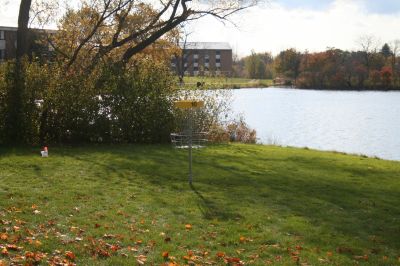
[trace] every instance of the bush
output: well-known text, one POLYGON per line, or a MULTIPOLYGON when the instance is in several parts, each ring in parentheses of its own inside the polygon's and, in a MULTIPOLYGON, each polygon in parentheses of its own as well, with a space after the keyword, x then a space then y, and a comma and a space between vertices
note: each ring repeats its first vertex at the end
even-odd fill
MULTIPOLYGON (((170 141, 170 132, 182 132, 187 126, 189 112, 174 109, 173 102, 178 99, 200 99, 205 101, 205 107, 193 112, 194 132, 211 132, 212 140, 218 142, 229 140, 230 136, 235 136, 235 140, 243 142, 255 142, 255 131, 251 131, 242 120, 228 126, 221 123, 221 119, 227 116, 230 106, 230 92, 226 90, 215 90, 211 91, 199 90, 177 90, 169 68, 166 64, 143 57, 128 67, 123 67, 117 64, 105 63, 97 67, 88 74, 72 69, 66 69, 64 65, 55 63, 47 64, 41 64, 37 62, 24 62, 23 69, 24 90, 21 95, 22 101, 23 122, 21 125, 24 143, 45 145, 59 143, 103 142, 112 143, 157 143, 170 141), (216 129, 222 133, 215 133, 216 129)), ((13 87, 13 63, 8 63, 0 66, 0 134, 3 145, 5 141, 7 116, 9 109, 7 102, 13 87)))
MULTIPOLYGON (((59 64, 43 65, 36 62, 25 63, 23 69, 26 89, 22 95, 23 109, 27 122, 24 126, 24 134, 27 143, 35 144, 62 143, 73 143, 94 141, 109 142, 161 142, 169 139, 169 134, 174 125, 172 98, 174 92, 172 80, 168 67, 143 59, 133 67, 125 69, 114 65, 102 65, 88 76, 82 73, 68 72, 59 64)), ((5 136, 5 117, 8 111, 7 104, 7 98, 12 88, 10 71, 11 63, 2 66, 0 70, 0 135, 5 136)))
POLYGON ((230 142, 253 143, 257 143, 256 130, 252 129, 244 122, 243 117, 238 119, 226 124, 227 125, 216 124, 212 126, 209 132, 209 141, 217 143, 230 142))

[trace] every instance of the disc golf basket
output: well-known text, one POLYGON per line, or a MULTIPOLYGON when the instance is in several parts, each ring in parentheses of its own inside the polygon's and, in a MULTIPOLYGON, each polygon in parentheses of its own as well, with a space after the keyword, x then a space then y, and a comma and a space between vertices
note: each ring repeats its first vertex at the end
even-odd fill
POLYGON ((194 114, 195 110, 204 107, 204 101, 186 100, 183 101, 176 101, 175 106, 183 111, 185 116, 184 115, 183 124, 180 132, 170 134, 171 138, 171 143, 177 148, 188 149, 189 176, 189 182, 191 185, 193 180, 192 167, 192 148, 200 148, 204 147, 207 141, 207 133, 203 132, 196 132, 194 128, 194 114))

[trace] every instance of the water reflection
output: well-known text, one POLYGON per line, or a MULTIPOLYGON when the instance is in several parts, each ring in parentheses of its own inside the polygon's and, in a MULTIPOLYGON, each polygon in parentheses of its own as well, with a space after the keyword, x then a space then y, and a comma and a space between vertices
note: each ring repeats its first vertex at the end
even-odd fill
POLYGON ((380 157, 385 159, 400 160, 400 92, 387 92, 325 91, 270 88, 266 89, 248 89, 234 90, 232 108, 234 112, 243 114, 248 124, 256 129, 261 142, 287 146, 306 147, 323 150, 332 150, 380 157))

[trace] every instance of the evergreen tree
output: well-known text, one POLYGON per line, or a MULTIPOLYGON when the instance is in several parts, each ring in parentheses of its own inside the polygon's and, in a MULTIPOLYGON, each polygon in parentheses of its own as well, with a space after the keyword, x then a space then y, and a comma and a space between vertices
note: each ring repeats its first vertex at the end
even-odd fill
POLYGON ((390 47, 387 43, 385 43, 382 48, 381 50, 381 54, 383 54, 386 58, 390 57, 393 53, 390 47))

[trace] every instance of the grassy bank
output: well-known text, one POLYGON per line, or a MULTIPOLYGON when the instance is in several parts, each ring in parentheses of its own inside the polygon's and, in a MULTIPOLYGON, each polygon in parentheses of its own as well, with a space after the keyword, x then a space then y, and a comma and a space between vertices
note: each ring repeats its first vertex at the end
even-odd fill
POLYGON ((40 158, 36 149, 0 149, 0 265, 8 265, 9 261, 24 262, 69 262, 81 265, 128 265, 173 262, 183 265, 192 262, 201 265, 224 265, 241 261, 247 264, 301 265, 352 265, 356 263, 375 265, 396 265, 400 263, 400 163, 332 153, 298 149, 253 145, 225 145, 209 147, 194 153, 194 186, 190 187, 186 180, 186 151, 173 149, 168 145, 126 145, 122 146, 92 146, 76 148, 50 148, 50 158, 40 158))
POLYGON ((209 89, 234 88, 257 88, 268 87, 273 85, 273 81, 270 79, 253 79, 239 78, 217 77, 204 77, 199 76, 199 77, 184 77, 185 86, 193 87, 197 87, 197 82, 204 82, 203 87, 209 89))

